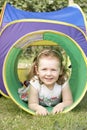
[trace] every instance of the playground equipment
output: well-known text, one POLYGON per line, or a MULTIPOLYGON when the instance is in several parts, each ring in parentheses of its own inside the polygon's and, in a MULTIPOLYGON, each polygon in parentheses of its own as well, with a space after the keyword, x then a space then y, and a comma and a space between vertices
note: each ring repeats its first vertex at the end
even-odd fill
MULTIPOLYGON (((67 112, 73 109, 82 99, 86 92, 87 86, 87 59, 86 61, 87 52, 86 23, 86 21, 82 11, 78 5, 74 4, 67 7, 61 10, 47 13, 47 12, 42 13, 28 12, 17 9, 7 3, 4 7, 3 12, 2 19, 1 17, 0 36, 0 45, 1 43, 0 52, 0 90, 2 94, 6 96, 10 96, 13 101, 24 110, 32 114, 36 114, 28 108, 27 103, 23 102, 20 98, 17 91, 21 86, 18 76, 17 70, 18 58, 20 55, 24 47, 29 45, 33 45, 33 42, 46 41, 49 46, 52 41, 53 46, 54 44, 59 45, 66 51, 70 58, 72 67, 72 72, 70 80, 71 91, 72 91, 74 101, 73 105, 68 108, 65 109, 64 112, 67 112)), ((53 108, 47 108, 49 111, 53 108)))

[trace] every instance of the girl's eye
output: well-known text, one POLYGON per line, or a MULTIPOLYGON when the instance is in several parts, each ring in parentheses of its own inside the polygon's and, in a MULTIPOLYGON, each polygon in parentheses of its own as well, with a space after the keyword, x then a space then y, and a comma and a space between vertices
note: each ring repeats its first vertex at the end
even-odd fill
MULTIPOLYGON (((44 68, 41 70, 45 71, 48 69, 44 68)), ((58 71, 55 69, 51 69, 51 71, 58 71)))
POLYGON ((44 70, 48 70, 45 68, 41 69, 44 70))
POLYGON ((56 71, 56 69, 52 69, 52 71, 56 71))

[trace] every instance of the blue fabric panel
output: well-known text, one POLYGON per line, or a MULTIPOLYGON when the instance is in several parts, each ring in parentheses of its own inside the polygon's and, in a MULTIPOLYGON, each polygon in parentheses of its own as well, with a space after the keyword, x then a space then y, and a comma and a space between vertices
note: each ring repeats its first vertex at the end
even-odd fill
POLYGON ((5 24, 15 20, 26 19, 39 19, 54 20, 64 22, 66 22, 72 24, 73 24, 82 28, 86 25, 84 25, 84 20, 80 10, 78 10, 80 9, 74 6, 69 6, 60 10, 56 11, 48 12, 30 12, 18 9, 14 7, 9 4, 7 4, 6 7, 3 19, 3 23, 1 24, 5 24))

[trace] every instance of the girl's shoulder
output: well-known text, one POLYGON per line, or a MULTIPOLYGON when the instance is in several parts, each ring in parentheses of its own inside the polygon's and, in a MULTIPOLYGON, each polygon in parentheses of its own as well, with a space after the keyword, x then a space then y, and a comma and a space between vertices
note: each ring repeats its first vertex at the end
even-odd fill
POLYGON ((61 85, 57 83, 56 82, 56 86, 57 86, 63 89, 64 88, 68 86, 69 86, 69 80, 67 80, 61 85))
POLYGON ((38 76, 35 75, 35 77, 34 75, 30 81, 31 82, 39 81, 38 76))
POLYGON ((66 80, 64 84, 62 84, 62 89, 69 86, 69 80, 66 80))
POLYGON ((37 76, 34 76, 30 81, 30 85, 35 88, 39 91, 40 89, 40 85, 39 80, 37 76))

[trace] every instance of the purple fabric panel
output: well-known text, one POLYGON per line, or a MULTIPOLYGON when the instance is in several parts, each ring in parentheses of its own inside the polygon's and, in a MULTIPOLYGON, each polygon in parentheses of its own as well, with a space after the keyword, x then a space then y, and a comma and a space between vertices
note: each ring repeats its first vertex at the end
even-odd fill
POLYGON ((81 32, 81 31, 78 30, 70 26, 63 25, 59 24, 50 23, 42 22, 18 22, 20 23, 16 23, 9 26, 5 29, 0 37, 0 45, 1 43, 0 49, 1 47, 0 54, 0 88, 5 94, 6 92, 3 82, 2 73, 3 64, 5 57, 9 50, 12 45, 20 38, 26 34, 32 32, 42 30, 52 30, 62 32, 68 35, 76 41, 81 47, 84 51, 87 56, 87 42, 84 36, 81 32))
POLYGON ((13 42, 14 44, 14 39, 17 39, 27 33, 34 32, 32 31, 45 30, 53 30, 62 32, 68 35, 74 39, 81 47, 84 51, 87 56, 87 43, 85 38, 81 31, 77 30, 77 29, 70 26, 63 25, 50 23, 40 22, 27 22, 23 23, 16 23, 15 25, 11 25, 9 29, 9 31, 11 27, 15 29, 11 29, 11 34, 13 34, 12 38, 13 37, 15 36, 16 38, 13 38, 13 42), (16 33, 16 36, 15 35, 16 33))

